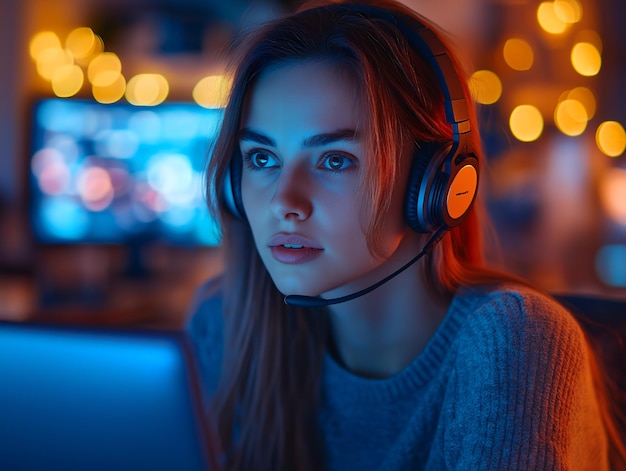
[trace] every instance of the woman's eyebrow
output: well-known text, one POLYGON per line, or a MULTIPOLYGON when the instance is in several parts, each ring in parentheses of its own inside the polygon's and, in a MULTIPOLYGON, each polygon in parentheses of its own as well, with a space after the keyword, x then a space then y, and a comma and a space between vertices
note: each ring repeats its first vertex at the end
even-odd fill
MULTIPOLYGON (((358 133, 353 129, 343 129, 334 132, 317 134, 305 139, 303 143, 304 147, 310 148, 323 146, 332 143, 340 141, 353 141, 358 140, 358 133)), ((251 141, 260 144, 272 147, 276 147, 275 141, 271 138, 258 132, 252 130, 248 128, 242 128, 239 132, 239 141, 251 141)))
POLYGON ((248 128, 242 128, 239 132, 239 141, 250 141, 272 147, 276 147, 275 141, 269 137, 254 131, 248 128))
POLYGON ((354 141, 358 139, 358 136, 356 131, 352 129, 343 129, 334 132, 318 134, 310 137, 304 140, 304 147, 317 147, 322 146, 339 141, 354 141))

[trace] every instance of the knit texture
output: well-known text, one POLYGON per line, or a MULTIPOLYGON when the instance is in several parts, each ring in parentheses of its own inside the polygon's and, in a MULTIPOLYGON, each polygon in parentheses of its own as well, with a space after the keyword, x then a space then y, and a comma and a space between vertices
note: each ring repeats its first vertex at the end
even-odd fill
MULTIPOLYGON (((607 471, 607 442, 593 387, 586 342, 580 327, 567 311, 551 299, 525 287, 508 285, 493 289, 472 288, 460 290, 439 327, 422 352, 401 372, 387 379, 368 379, 350 373, 326 353, 321 388, 321 404, 318 417, 326 448, 328 470, 586 470, 607 471)), ((217 388, 223 346, 221 304, 216 294, 196 303, 189 327, 197 352, 202 382, 208 396, 217 388)))

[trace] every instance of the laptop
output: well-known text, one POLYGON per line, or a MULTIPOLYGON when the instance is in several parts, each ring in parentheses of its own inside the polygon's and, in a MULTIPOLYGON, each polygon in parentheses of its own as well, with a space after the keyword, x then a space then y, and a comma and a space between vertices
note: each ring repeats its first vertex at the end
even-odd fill
POLYGON ((186 336, 182 332, 148 331, 127 331, 39 325, 24 323, 0 322, 0 469, 8 471, 62 470, 106 471, 200 471, 217 469, 204 418, 203 408, 191 347, 186 336))

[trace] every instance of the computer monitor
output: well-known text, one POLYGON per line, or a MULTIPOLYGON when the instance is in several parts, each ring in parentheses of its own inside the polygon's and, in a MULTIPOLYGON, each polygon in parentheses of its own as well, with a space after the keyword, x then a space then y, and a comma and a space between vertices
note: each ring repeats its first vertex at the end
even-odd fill
POLYGON ((191 345, 184 333, 173 331, 141 331, 52 326, 23 323, 0 322, 0 470, 125 471, 203 471, 217 468, 216 454, 204 414, 206 409, 198 381, 191 345))
POLYGON ((102 104, 92 100, 48 98, 35 101, 32 110, 32 128, 29 161, 30 191, 30 218, 35 241, 41 244, 126 244, 130 241, 153 242, 186 246, 219 246, 220 236, 216 223, 209 215, 204 196, 203 171, 220 126, 223 113, 221 109, 206 109, 194 103, 165 103, 151 107, 138 107, 125 102, 102 104))

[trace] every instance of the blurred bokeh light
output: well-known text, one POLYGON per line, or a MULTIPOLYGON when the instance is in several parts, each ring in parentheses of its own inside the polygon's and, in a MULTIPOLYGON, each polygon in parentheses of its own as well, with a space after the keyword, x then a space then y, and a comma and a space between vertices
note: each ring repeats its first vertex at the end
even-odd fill
POLYGON ((473 99, 477 101, 478 103, 487 105, 496 103, 500 98, 502 94, 502 84, 500 79, 494 71, 486 70, 478 70, 472 74, 469 80, 469 86, 473 99))
POLYGON ((544 123, 543 117, 538 109, 531 105, 519 105, 512 112, 509 119, 509 123, 512 134, 519 140, 523 142, 531 142, 537 140, 541 135, 543 131, 544 123))
POLYGON ((580 101, 570 98, 559 102, 555 110, 554 121, 560 131, 569 136, 577 136, 583 133, 587 127, 588 115, 585 107, 580 101))
POLYGON ((92 94, 95 100, 100 103, 107 104, 113 103, 123 98, 126 91, 126 81, 123 75, 120 74, 113 83, 106 86, 100 86, 92 85, 92 94))
POLYGON ((91 84, 98 87, 106 87, 111 85, 117 81, 122 71, 122 64, 117 54, 110 52, 103 52, 92 59, 88 66, 88 77, 91 84))
POLYGON ((537 19, 541 27, 547 32, 553 34, 558 34, 562 33, 567 29, 568 25, 557 13, 555 6, 555 2, 549 1, 545 1, 540 3, 537 9, 537 19))
POLYGON ((163 75, 159 74, 139 74, 130 78, 126 87, 125 96, 129 103, 140 106, 155 106, 165 101, 169 92, 169 84, 163 75))
POLYGON ((618 168, 610 168, 604 175, 601 181, 601 199, 607 214, 617 222, 626 226, 626 169, 618 168))
POLYGON ((601 68, 602 62, 601 56, 599 51, 593 44, 586 42, 579 42, 574 45, 571 51, 571 61, 574 68, 580 75, 587 76, 593 76, 598 74, 601 68))
POLYGON ((626 134, 623 126, 619 123, 615 121, 605 121, 598 126, 596 133, 596 142, 600 150, 606 155, 612 157, 617 157, 623 154, 626 148, 626 134))
POLYGON ((220 108, 226 106, 232 83, 232 78, 224 75, 213 75, 202 78, 194 87, 192 94, 196 103, 206 108, 220 108))
POLYGON ((65 46, 73 55, 76 60, 80 60, 85 59, 95 53, 98 48, 98 41, 92 29, 88 27, 79 27, 70 32, 65 41, 65 46))
POLYGON ((511 38, 506 41, 503 50, 503 55, 506 62, 512 69, 521 71, 528 70, 532 67, 534 59, 534 53, 529 43, 523 39, 519 38, 511 38))

